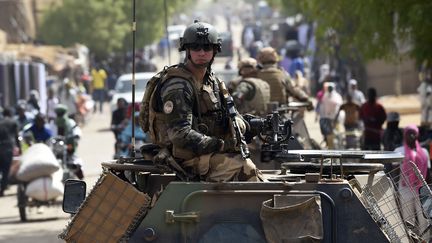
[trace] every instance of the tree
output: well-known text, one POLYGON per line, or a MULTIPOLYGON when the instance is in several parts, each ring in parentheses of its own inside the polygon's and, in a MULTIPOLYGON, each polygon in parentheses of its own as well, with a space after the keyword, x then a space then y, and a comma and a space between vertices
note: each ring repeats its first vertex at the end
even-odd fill
POLYGON ((379 0, 360 0, 354 1, 338 0, 334 0, 330 3, 326 1, 313 0, 307 1, 283 0, 271 0, 270 2, 276 6, 281 6, 285 9, 296 9, 304 15, 307 19, 318 22, 317 36, 324 44, 329 43, 322 40, 326 40, 329 28, 333 30, 337 33, 340 43, 341 51, 344 55, 348 55, 354 48, 360 52, 365 59, 380 58, 386 58, 390 60, 397 60, 401 50, 398 48, 397 43, 410 43, 409 54, 416 59, 419 63, 425 61, 432 62, 432 36, 430 33, 432 26, 432 2, 427 0, 414 0, 410 1, 402 0, 387 1, 379 0))
MULTIPOLYGON (((167 16, 170 17, 176 12, 180 11, 187 6, 191 5, 192 0, 147 0, 143 1, 138 0, 136 3, 136 18, 137 22, 136 41, 137 46, 144 46, 152 43, 156 40, 162 37, 165 33, 165 16, 164 1, 166 1, 167 11, 167 16)), ((128 1, 125 5, 124 12, 128 15, 127 19, 132 20, 132 1, 128 1)), ((130 46, 132 35, 127 35, 124 42, 125 46, 130 46)))
MULTIPOLYGON (((131 48, 132 38, 131 30, 132 22, 132 0, 100 0, 96 1, 78 0, 63 0, 63 4, 54 7, 45 14, 39 29, 38 38, 46 43, 68 46, 78 42, 87 45, 91 51, 95 53, 97 57, 104 57, 114 51, 129 49, 131 48)), ((136 0, 136 21, 137 19, 136 42, 136 46, 142 46, 153 43, 156 39, 161 37, 164 32, 164 1, 156 0, 136 0)), ((180 8, 184 7, 192 1, 188 0, 184 1, 180 0, 167 0, 168 17, 180 8)))
POLYGON ((105 0, 94 1, 80 0, 64 0, 62 5, 53 8, 44 15, 38 34, 40 39, 49 44, 54 44, 68 46, 78 42, 86 45, 98 56, 104 56, 109 53, 122 47, 122 42, 130 27, 127 24, 126 16, 123 11, 125 1, 105 0))

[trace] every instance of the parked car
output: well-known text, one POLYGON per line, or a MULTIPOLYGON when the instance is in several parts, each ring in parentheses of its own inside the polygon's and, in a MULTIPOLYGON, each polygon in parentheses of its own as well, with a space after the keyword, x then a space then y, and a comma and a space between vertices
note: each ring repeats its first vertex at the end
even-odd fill
MULTIPOLYGON (((119 77, 116 83, 113 96, 110 105, 112 111, 116 109, 117 100, 120 98, 124 98, 129 104, 132 103, 132 74, 131 73, 127 74, 124 74, 119 77)), ((135 102, 140 102, 144 94, 147 82, 151 78, 157 73, 154 72, 144 72, 140 73, 136 73, 135 76, 136 83, 135 90, 135 102)))

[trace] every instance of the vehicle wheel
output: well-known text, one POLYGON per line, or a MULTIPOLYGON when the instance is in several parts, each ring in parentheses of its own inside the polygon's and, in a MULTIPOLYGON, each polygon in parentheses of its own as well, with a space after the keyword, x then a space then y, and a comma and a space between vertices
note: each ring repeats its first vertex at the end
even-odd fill
POLYGON ((19 211, 21 221, 23 221, 23 222, 27 220, 26 211, 26 207, 28 199, 28 198, 25 194, 25 185, 20 183, 21 184, 18 184, 17 194, 17 198, 19 211))

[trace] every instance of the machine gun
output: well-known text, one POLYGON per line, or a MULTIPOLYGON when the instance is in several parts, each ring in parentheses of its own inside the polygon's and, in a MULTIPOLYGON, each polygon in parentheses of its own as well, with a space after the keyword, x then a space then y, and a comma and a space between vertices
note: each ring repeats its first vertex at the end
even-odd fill
POLYGON ((272 160, 278 156, 278 154, 288 151, 288 140, 293 139, 292 134, 292 126, 293 122, 289 120, 282 119, 282 118, 278 111, 273 111, 272 113, 267 115, 266 118, 257 117, 247 114, 243 116, 245 120, 249 123, 250 129, 246 132, 245 136, 248 143, 250 143, 253 137, 257 136, 262 143, 261 148, 261 161, 268 162, 272 160))

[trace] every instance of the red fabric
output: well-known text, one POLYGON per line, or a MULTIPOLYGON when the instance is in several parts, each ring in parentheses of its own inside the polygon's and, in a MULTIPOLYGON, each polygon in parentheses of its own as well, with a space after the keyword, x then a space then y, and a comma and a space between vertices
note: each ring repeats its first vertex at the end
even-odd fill
MULTIPOLYGON (((427 160, 428 160, 427 156, 417 140, 415 142, 416 149, 415 147, 415 155, 413 149, 409 147, 404 140, 404 145, 403 143, 405 156, 402 166, 401 171, 407 178, 405 178, 408 182, 410 187, 415 188, 417 192, 419 188, 422 184, 422 181, 417 177, 411 166, 409 162, 413 162, 418 168, 423 177, 426 178, 427 172, 427 160)), ((414 125, 408 125, 404 130, 404 136, 406 136, 408 130, 414 131, 418 137, 419 132, 418 127, 414 125)), ((402 186, 407 186, 404 179, 402 182, 402 186)))
MULTIPOLYGON (((132 106, 133 105, 129 104, 127 109, 127 113, 126 115, 128 119, 131 117, 132 110, 132 106)), ((141 111, 140 110, 140 103, 137 103, 136 101, 135 106, 135 112, 141 111)))
POLYGON ((386 119, 386 113, 383 106, 381 104, 377 103, 366 102, 361 106, 360 111, 360 117, 363 121, 365 126, 364 136, 365 142, 378 142, 381 140, 382 126, 386 119))

